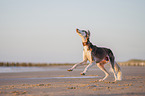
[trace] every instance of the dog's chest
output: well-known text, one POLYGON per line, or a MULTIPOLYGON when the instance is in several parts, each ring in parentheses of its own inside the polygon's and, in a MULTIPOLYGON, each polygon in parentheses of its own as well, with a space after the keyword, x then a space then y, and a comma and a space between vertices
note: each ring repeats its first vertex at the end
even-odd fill
POLYGON ((88 47, 89 46, 85 46, 84 45, 83 50, 86 52, 90 51, 88 47))
POLYGON ((89 61, 92 60, 91 51, 92 50, 89 50, 88 46, 84 46, 83 50, 84 52, 85 57, 86 56, 89 61))

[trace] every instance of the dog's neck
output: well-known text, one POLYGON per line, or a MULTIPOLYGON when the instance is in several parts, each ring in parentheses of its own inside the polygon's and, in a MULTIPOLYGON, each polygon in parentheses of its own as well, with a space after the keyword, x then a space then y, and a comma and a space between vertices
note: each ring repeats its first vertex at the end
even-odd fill
POLYGON ((82 41, 83 46, 89 46, 93 44, 90 42, 89 38, 84 41, 82 41))

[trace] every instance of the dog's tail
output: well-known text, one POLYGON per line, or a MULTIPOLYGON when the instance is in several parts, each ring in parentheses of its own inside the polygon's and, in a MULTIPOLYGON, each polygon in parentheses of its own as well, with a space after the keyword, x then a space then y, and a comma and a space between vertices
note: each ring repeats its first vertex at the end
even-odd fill
POLYGON ((110 61, 113 71, 114 69, 115 57, 114 58, 113 52, 109 49, 107 49, 107 51, 110 61))
POLYGON ((122 80, 122 74, 120 66, 116 63, 118 62, 115 62, 115 58, 112 51, 109 49, 107 49, 108 53, 108 54, 110 61, 113 71, 115 79, 116 80, 122 80))
POLYGON ((114 73, 115 80, 122 80, 122 72, 121 72, 121 69, 120 66, 117 64, 117 62, 115 62, 114 70, 112 68, 110 68, 110 71, 114 73), (115 70, 115 71, 114 71, 115 70))
POLYGON ((115 62, 115 67, 114 67, 115 69, 116 75, 117 73, 116 80, 122 80, 122 74, 120 66, 116 63, 118 62, 115 62))

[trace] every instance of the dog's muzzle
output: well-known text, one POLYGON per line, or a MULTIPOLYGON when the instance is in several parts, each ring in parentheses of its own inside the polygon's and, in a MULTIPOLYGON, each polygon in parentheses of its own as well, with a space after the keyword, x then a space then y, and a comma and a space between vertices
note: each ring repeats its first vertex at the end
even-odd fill
POLYGON ((76 32, 79 33, 79 29, 76 29, 76 32))

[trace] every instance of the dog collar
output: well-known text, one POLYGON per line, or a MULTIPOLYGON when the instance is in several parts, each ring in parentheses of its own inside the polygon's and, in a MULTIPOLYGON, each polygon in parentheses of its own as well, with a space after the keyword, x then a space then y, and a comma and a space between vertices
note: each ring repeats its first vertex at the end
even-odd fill
POLYGON ((89 45, 88 44, 88 42, 82 42, 83 46, 89 45))

